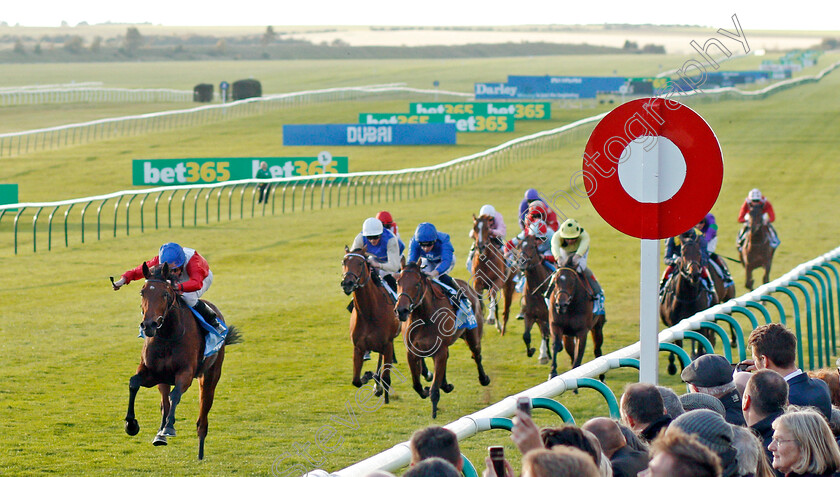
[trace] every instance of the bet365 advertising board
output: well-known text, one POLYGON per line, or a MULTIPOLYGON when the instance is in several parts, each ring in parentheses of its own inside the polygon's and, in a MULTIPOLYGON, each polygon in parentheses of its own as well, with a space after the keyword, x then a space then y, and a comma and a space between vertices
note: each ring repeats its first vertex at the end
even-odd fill
POLYGON ((250 158, 201 158, 179 159, 134 159, 132 166, 132 185, 177 185, 204 184, 255 178, 261 162, 265 161, 273 178, 314 175, 325 173, 348 173, 348 157, 333 157, 326 153, 318 157, 272 157, 250 158))

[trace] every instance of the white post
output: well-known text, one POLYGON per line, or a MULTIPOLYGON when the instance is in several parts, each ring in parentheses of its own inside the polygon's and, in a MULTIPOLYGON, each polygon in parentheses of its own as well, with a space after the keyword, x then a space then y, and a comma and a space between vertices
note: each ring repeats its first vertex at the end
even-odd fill
POLYGON ((640 363, 639 382, 658 384, 658 334, 659 312, 658 287, 659 273, 660 241, 655 239, 641 239, 640 284, 640 363))
MULTIPOLYGON (((654 384, 658 384, 658 331, 659 315, 658 311, 659 245, 659 239, 642 239, 640 257, 640 370, 639 381, 654 384)), ((653 203, 658 203, 662 201, 660 194, 660 182, 662 170, 661 138, 658 139, 650 150, 644 150, 640 153, 641 167, 642 202, 653 203)), ((658 231, 658 222, 654 228, 658 231)))

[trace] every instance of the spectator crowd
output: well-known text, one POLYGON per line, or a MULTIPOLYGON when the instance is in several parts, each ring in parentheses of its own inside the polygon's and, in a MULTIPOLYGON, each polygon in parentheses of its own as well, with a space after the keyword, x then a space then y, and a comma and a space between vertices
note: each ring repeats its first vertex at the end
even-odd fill
MULTIPOLYGON (((503 475, 488 455, 485 459, 484 477, 706 477, 840 477, 840 411, 838 407, 838 369, 805 373, 796 366, 796 336, 782 324, 768 324, 756 328, 748 338, 751 358, 735 366, 720 355, 703 355, 684 368, 680 376, 690 392, 679 396, 670 388, 635 382, 626 386, 620 400, 620 420, 601 417, 592 418, 579 427, 573 425, 539 428, 526 412, 517 409, 510 438, 521 453, 521 469, 517 473, 505 459, 503 475)), ((462 475, 464 462, 456 435, 444 427, 430 427, 416 431, 410 441, 412 457, 410 469, 404 473, 404 477, 457 477, 462 475)), ((373 477, 394 475, 382 470, 367 474, 373 477)))

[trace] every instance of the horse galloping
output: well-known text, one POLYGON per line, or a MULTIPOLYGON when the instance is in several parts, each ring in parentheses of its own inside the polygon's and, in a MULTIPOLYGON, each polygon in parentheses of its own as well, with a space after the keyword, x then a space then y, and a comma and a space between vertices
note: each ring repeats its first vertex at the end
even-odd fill
POLYGON ((531 330, 534 324, 538 325, 542 338, 539 360, 540 364, 547 364, 551 358, 549 350, 549 343, 550 333, 548 317, 548 310, 544 296, 551 274, 544 264, 534 236, 528 234, 518 246, 520 256, 518 262, 520 268, 524 271, 525 283, 523 290, 524 303, 522 309, 525 330, 523 334, 523 340, 526 346, 527 357, 532 357, 536 350, 530 346, 531 342, 531 330))
MULTIPOLYGON (((412 377, 413 388, 421 398, 431 397, 432 406, 432 417, 436 418, 441 389, 448 394, 455 387, 446 380, 446 367, 449 354, 449 347, 459 338, 464 338, 471 352, 477 367, 479 383, 485 387, 491 382, 482 365, 481 342, 483 328, 482 319, 477 319, 477 326, 471 330, 455 329, 456 317, 449 299, 441 287, 428 278, 417 263, 411 262, 402 269, 398 277, 398 296, 395 308, 399 319, 403 324, 403 337, 407 350, 407 360, 412 377), (421 367, 425 357, 431 357, 434 361, 434 375, 431 387, 423 388, 420 383, 421 367)), ((476 292, 463 281, 456 280, 461 289, 467 295, 476 317, 481 316, 481 302, 476 292)))
POLYGON ((474 222, 473 227, 474 248, 475 252, 471 264, 471 272, 473 276, 473 286, 483 301, 484 291, 488 290, 489 310, 486 321, 489 324, 494 324, 501 334, 505 335, 514 288, 513 276, 507 266, 501 247, 496 246, 493 239, 490 235, 490 216, 484 215, 477 217, 473 215, 474 222), (499 321, 498 311, 499 297, 499 290, 503 291, 505 302, 503 313, 503 322, 499 321))
MULTIPOLYGON (((593 315, 595 298, 587 286, 585 277, 578 273, 578 257, 572 254, 554 274, 554 287, 549 301, 550 329, 553 357, 550 378, 557 376, 557 355, 565 348, 570 357, 573 369, 581 365, 586 344, 587 334, 591 332, 594 345, 594 354, 596 358, 602 356, 603 328, 606 321, 605 315, 593 315)), ((599 379, 605 379, 603 373, 599 379)))
POLYGON ((763 283, 768 283, 775 249, 771 245, 771 235, 770 226, 764 223, 763 216, 763 204, 756 204, 750 206, 749 219, 749 225, 739 252, 746 274, 745 287, 752 290, 754 282, 752 275, 753 271, 758 268, 764 268, 763 283))
MULTIPOLYGON (((718 303, 717 297, 712 293, 708 292, 701 281, 701 276, 703 267, 700 246, 700 242, 696 240, 685 240, 681 247, 681 255, 676 264, 676 269, 671 277, 660 298, 660 316, 664 324, 669 327, 673 326, 682 320, 710 307, 718 303)), ((668 373, 672 375, 676 374, 675 358, 672 352, 669 357, 668 373)), ((716 337, 707 329, 700 330, 714 345, 716 337)), ((677 340, 676 345, 682 347, 682 340, 677 340)))
POLYGON ((342 262, 343 274, 341 286, 346 295, 353 294, 353 308, 350 321, 350 336, 354 347, 352 384, 357 387, 361 387, 373 377, 377 384, 375 395, 380 396, 384 391, 385 403, 389 403, 390 375, 394 360, 394 346, 393 341, 400 333, 400 324, 394 311, 395 300, 390 296, 381 283, 378 272, 367 262, 367 251, 365 247, 352 250, 345 246, 345 255, 342 262), (369 371, 360 377, 364 354, 369 351, 380 353, 376 374, 369 371))
MULTIPOLYGON (((157 446, 167 444, 167 437, 175 436, 175 413, 182 396, 189 388, 194 378, 198 379, 200 388, 199 417, 196 424, 199 441, 198 459, 203 459, 205 440, 208 428, 208 414, 213 403, 216 386, 220 378, 226 345, 235 344, 241 341, 239 333, 233 326, 229 327, 224 343, 216 354, 204 358, 204 337, 193 313, 180 298, 174 285, 170 280, 170 270, 168 264, 158 265, 150 269, 144 262, 142 269, 146 281, 140 292, 143 318, 141 325, 145 337, 140 364, 135 375, 130 378, 128 410, 125 419, 125 431, 130 435, 136 435, 140 428, 135 416, 134 407, 135 398, 139 388, 157 386, 160 392, 162 417, 160 429, 152 443, 157 446)), ((219 321, 225 322, 216 305, 206 302, 217 314, 219 321)))

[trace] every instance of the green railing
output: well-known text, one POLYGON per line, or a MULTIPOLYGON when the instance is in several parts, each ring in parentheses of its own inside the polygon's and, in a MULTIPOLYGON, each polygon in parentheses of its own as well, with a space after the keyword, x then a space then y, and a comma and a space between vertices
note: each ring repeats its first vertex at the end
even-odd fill
MULTIPOLYGON (((745 359, 746 353, 742 320, 755 329, 760 324, 750 309, 755 309, 763 316, 762 325, 772 320, 775 315, 781 322, 786 318, 785 306, 771 294, 781 293, 789 298, 797 326, 800 320, 800 304, 791 288, 798 290, 805 295, 806 325, 813 333, 807 341, 803 342, 800 328, 795 329, 800 367, 806 370, 813 368, 813 358, 807 368, 802 361, 803 348, 821 347, 826 361, 837 354, 835 335, 835 316, 840 317, 840 299, 837 314, 834 314, 832 296, 840 296, 840 274, 836 271, 840 262, 840 246, 830 252, 801 265, 776 280, 740 297, 707 309, 659 333, 660 351, 678 354, 683 367, 691 362, 691 357, 682 349, 672 343, 678 339, 692 339, 698 341, 708 351, 711 345, 705 337, 695 331, 705 328, 710 329, 722 337, 726 336, 726 330, 714 322, 727 323, 735 333, 737 351, 741 360, 745 359), (822 321, 819 327, 812 321, 817 314, 809 312, 812 305, 820 308, 822 321), (799 281, 813 282, 814 286, 805 287, 799 281), (819 275, 824 286, 816 286, 819 280, 814 275, 819 275), (770 310, 763 303, 771 303, 774 309, 770 310), (733 315, 742 317, 740 322, 733 315)), ((614 369, 626 367, 639 368, 640 343, 637 343, 593 360, 550 380, 446 425, 462 440, 491 429, 511 429, 512 421, 507 417, 513 415, 516 408, 516 399, 521 396, 532 397, 535 409, 537 399, 551 398, 582 387, 593 387, 606 399, 611 417, 617 417, 618 405, 615 396, 607 386, 593 378, 614 369)), ((319 469, 307 474, 313 476, 337 475, 342 476, 362 475, 374 469, 395 471, 408 464, 411 456, 405 443, 331 474, 319 469)), ((732 361, 728 338, 720 340, 724 355, 732 361)), ((570 414, 563 422, 574 422, 570 414)))
POLYGON ((96 241, 106 236, 116 237, 121 234, 143 233, 148 228, 192 227, 229 220, 324 209, 337 208, 413 199, 457 187, 515 163, 542 155, 585 137, 592 125, 600 119, 601 115, 581 120, 562 127, 515 139, 490 149, 433 166, 389 171, 376 171, 268 179, 250 179, 213 184, 159 187, 56 202, 0 205, 0 238, 7 236, 8 229, 3 229, 5 216, 12 216, 10 241, 16 255, 24 245, 31 245, 33 252, 52 249, 54 228, 62 235, 64 247, 93 240, 89 227, 95 225, 96 241), (269 201, 259 204, 258 184, 262 182, 270 182, 269 201), (45 220, 41 216, 45 210, 51 211, 45 220), (54 223, 55 217, 60 217, 61 224, 54 223), (70 216, 75 207, 79 215, 70 216), (22 224, 32 224, 25 231, 22 224))

